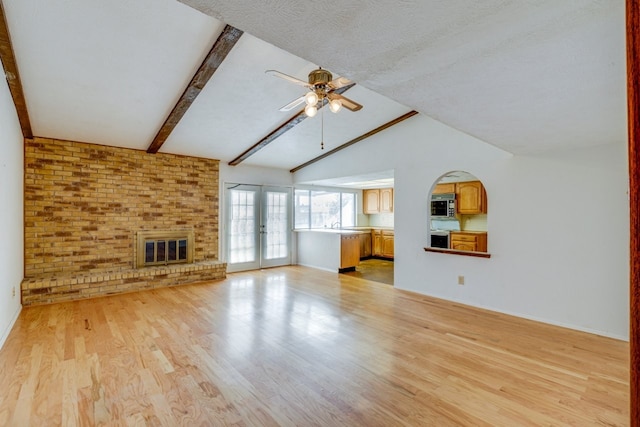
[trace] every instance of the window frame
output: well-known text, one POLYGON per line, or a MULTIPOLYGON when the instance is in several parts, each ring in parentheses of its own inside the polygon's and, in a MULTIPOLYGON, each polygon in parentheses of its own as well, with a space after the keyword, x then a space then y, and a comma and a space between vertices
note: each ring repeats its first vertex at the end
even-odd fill
POLYGON ((331 228, 331 224, 326 224, 322 227, 313 227, 313 192, 326 194, 329 193, 336 194, 338 198, 338 202, 340 206, 338 226, 333 228, 349 227, 353 227, 357 226, 358 196, 359 191, 354 189, 329 188, 315 187, 311 188, 303 187, 294 187, 293 208, 294 219, 293 217, 294 229, 298 230, 331 228), (299 213, 298 194, 305 192, 308 202, 308 212, 305 213, 306 219, 303 226, 298 224, 299 213), (344 195, 351 195, 353 198, 353 211, 351 215, 353 219, 353 225, 344 225, 345 208, 343 204, 344 195))

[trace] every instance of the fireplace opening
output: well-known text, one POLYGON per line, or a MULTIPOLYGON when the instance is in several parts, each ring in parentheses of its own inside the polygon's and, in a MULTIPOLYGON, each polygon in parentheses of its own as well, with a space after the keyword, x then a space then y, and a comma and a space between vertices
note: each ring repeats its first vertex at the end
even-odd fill
POLYGON ((155 231, 142 231, 137 233, 137 251, 136 264, 137 268, 149 266, 163 265, 185 263, 193 263, 193 247, 194 243, 193 230, 163 231, 155 231))

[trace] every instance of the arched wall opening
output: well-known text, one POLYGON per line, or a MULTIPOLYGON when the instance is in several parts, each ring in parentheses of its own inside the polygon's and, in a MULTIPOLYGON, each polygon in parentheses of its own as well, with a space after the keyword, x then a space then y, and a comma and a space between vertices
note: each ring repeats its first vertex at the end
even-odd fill
POLYGON ((482 182, 474 175, 465 171, 450 171, 441 176, 437 181, 432 184, 429 194, 429 210, 428 214, 429 230, 429 244, 431 248, 476 253, 488 253, 488 201, 486 189, 482 182))

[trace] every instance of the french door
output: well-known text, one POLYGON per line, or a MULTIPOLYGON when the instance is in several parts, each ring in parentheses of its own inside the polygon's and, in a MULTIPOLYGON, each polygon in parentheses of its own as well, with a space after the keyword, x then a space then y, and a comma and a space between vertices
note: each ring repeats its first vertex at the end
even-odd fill
POLYGON ((225 184, 226 200, 226 235, 227 271, 231 272, 257 269, 291 264, 291 189, 287 188, 240 184, 225 184))

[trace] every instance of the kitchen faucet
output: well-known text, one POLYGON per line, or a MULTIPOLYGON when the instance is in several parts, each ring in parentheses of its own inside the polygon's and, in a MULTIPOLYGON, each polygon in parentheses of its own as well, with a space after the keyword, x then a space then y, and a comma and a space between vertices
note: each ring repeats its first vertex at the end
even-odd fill
POLYGON ((339 228, 340 226, 340 222, 338 221, 333 223, 332 222, 331 227, 333 230, 334 226, 338 226, 334 228, 339 228))

